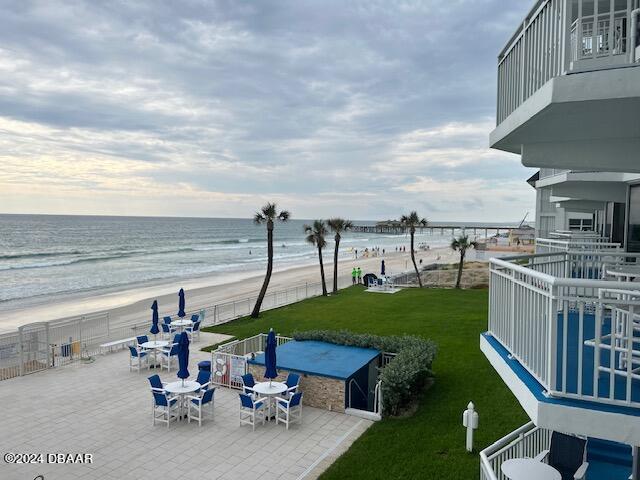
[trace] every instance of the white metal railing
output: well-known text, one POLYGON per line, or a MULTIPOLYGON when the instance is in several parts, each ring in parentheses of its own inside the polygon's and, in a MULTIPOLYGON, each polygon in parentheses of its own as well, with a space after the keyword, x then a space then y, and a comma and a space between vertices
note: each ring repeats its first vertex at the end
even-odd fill
MULTIPOLYGON (((262 333, 244 339, 231 341, 221 345, 215 350, 211 352, 212 378, 212 383, 231 388, 241 389, 243 384, 240 377, 247 373, 247 363, 248 359, 254 357, 256 353, 263 352, 266 344, 267 334, 262 333)), ((291 337, 276 335, 277 347, 293 340, 291 337)))
POLYGON ((557 238, 536 238, 536 253, 541 253, 564 252, 571 250, 598 251, 622 251, 621 243, 611 242, 601 237, 559 237, 557 238))
MULTIPOLYGON (((150 327, 150 319, 123 320, 113 317, 108 311, 45 322, 38 322, 22 326, 18 331, 0 334, 0 381, 33 372, 70 364, 84 357, 90 357, 102 353, 101 344, 147 334, 150 327)), ((221 324, 250 314, 258 296, 252 296, 187 311, 186 315, 199 314, 203 317, 203 326, 207 326, 221 324)), ((322 295, 322 284, 318 282, 298 285, 287 289, 270 291, 266 294, 260 310, 266 311, 306 299, 322 295)), ((351 284, 350 279, 341 279, 339 287, 343 288, 351 284)), ((167 315, 175 315, 175 311, 159 311, 160 318, 167 315)))
POLYGON ((382 417, 383 405, 382 382, 380 379, 376 384, 374 391, 374 413, 382 417))
POLYGON ((499 124, 521 104, 553 77, 575 72, 628 65, 635 59, 635 45, 632 45, 631 24, 632 12, 638 0, 610 0, 605 4, 588 0, 537 0, 530 12, 498 56, 498 81, 497 124, 499 124), (599 3, 607 8, 598 12, 599 3))
POLYGON ((640 380, 637 369, 640 352, 640 344, 632 334, 637 331, 640 306, 640 284, 601 279, 608 266, 628 263, 634 256, 624 252, 569 252, 533 255, 490 260, 489 331, 551 395, 561 396, 614 404, 640 406, 639 400, 631 398, 632 386, 640 380), (600 383, 604 381, 617 388, 603 389, 600 383), (612 361, 609 353, 613 347, 616 354, 612 361), (597 333, 593 339, 588 332, 597 333))
POLYGON ((549 233, 549 238, 576 239, 591 239, 596 242, 606 242, 609 240, 607 238, 602 236, 599 232, 582 230, 556 230, 549 233))
POLYGON ((507 460, 517 458, 533 458, 540 453, 549 448, 552 431, 536 427, 533 422, 529 422, 496 442, 480 452, 480 480, 510 480, 502 472, 500 466, 507 460))

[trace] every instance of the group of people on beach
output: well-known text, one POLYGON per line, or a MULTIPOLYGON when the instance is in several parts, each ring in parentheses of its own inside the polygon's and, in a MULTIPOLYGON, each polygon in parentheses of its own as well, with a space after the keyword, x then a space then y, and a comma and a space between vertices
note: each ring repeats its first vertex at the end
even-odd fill
MULTIPOLYGON (((370 248, 366 248, 362 251, 361 256, 363 258, 373 257, 384 256, 386 252, 386 249, 375 246, 370 248)), ((406 246, 395 246, 395 253, 406 253, 407 249, 406 246)), ((427 251, 430 249, 429 245, 423 243, 418 246, 418 249, 427 251)), ((358 249, 354 249, 355 259, 359 258, 358 257, 358 249)))
POLYGON ((363 283, 362 282, 362 271, 360 267, 354 267, 352 271, 352 284, 354 285, 363 283))

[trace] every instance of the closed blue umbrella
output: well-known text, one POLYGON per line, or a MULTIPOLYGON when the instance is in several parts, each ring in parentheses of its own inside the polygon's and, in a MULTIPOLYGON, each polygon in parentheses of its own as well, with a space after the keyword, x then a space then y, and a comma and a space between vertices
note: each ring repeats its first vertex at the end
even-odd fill
POLYGON ((153 313, 152 314, 152 325, 150 331, 151 334, 156 335, 159 333, 158 320, 159 322, 158 311, 158 305, 157 301, 158 300, 154 301, 151 307, 153 313))
POLYGON ((267 339, 265 349, 265 368, 266 366, 264 377, 270 379, 270 384, 272 379, 276 378, 278 375, 276 367, 276 345, 277 347, 276 337, 273 329, 270 329, 267 339))
POLYGON ((178 341, 178 357, 179 369, 177 373, 177 377, 182 379, 184 385, 184 379, 189 377, 188 365, 189 359, 189 340, 187 332, 182 332, 178 341))
POLYGON ((385 262, 386 261, 382 260, 381 265, 381 275, 384 276, 385 274, 385 262))
POLYGON ((185 309, 185 303, 184 290, 181 288, 179 292, 179 307, 177 315, 182 318, 186 316, 185 309))

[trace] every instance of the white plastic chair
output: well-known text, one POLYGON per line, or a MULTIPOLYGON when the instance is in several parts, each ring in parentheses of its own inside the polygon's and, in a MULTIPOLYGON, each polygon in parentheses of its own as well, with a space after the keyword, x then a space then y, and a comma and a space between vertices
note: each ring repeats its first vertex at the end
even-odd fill
POLYGON ((289 399, 285 399, 278 397, 275 398, 277 408, 276 411, 276 424, 281 423, 279 422, 285 423, 287 431, 289 428, 289 424, 297 422, 302 423, 302 392, 299 392, 292 395, 289 399))
POLYGON ((152 425, 155 425, 157 420, 158 421, 166 423, 168 429, 171 420, 177 420, 179 416, 179 399, 169 397, 165 391, 156 388, 152 388, 153 401, 152 406, 152 425))
POLYGON ((186 396, 188 403, 188 412, 187 410, 188 422, 190 423, 192 419, 197 420, 200 427, 202 424, 203 412, 206 406, 210 404, 210 412, 212 420, 214 416, 214 399, 215 387, 204 390, 206 389, 201 389, 198 395, 192 396, 186 396))
POLYGON ((136 345, 135 347, 130 345, 129 347, 130 353, 130 358, 129 356, 130 364, 130 371, 136 369, 140 373, 142 369, 144 363, 148 366, 148 353, 136 345))
POLYGON ((268 399, 264 397, 255 400, 249 395, 240 392, 240 414, 239 418, 240 422, 240 426, 247 424, 252 426, 253 431, 255 431, 255 426, 258 420, 261 420, 264 426, 266 418, 265 411, 268 399))

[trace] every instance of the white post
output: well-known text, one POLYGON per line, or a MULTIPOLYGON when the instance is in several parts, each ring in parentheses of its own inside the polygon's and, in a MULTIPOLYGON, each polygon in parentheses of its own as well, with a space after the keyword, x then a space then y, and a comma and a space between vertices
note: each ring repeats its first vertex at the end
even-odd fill
POLYGON ((463 414, 463 426, 467 428, 466 437, 466 449, 469 453, 473 451, 473 434, 474 430, 478 428, 478 414, 475 410, 473 402, 469 402, 467 409, 463 414))
POLYGON ((632 449, 633 454, 633 458, 632 477, 631 475, 632 480, 640 480, 640 447, 636 446, 633 446, 632 449))

